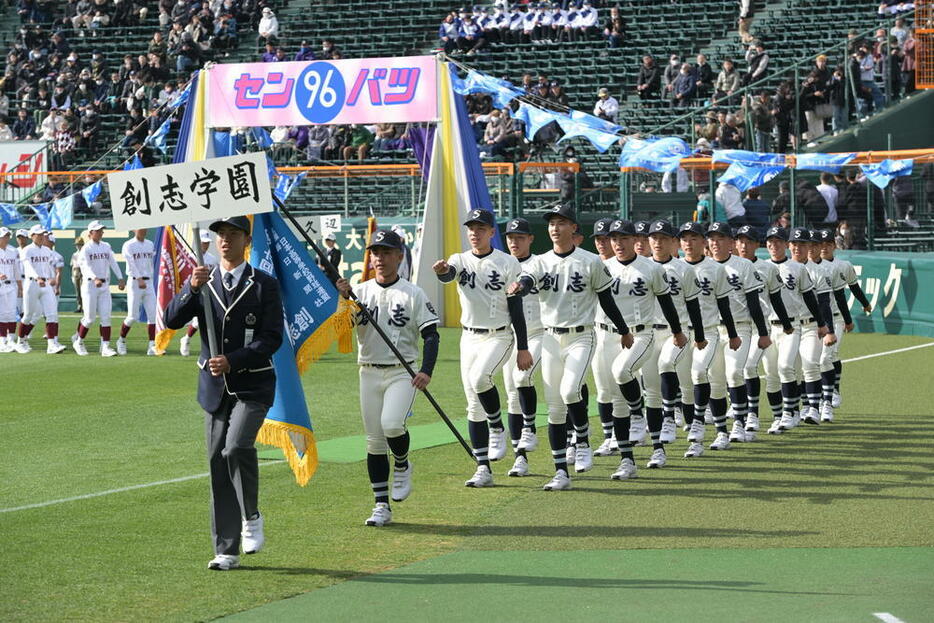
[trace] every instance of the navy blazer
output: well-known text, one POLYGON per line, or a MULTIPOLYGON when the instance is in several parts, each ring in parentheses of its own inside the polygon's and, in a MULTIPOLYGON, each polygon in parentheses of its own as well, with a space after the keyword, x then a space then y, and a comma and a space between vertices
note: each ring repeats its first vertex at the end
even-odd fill
MULTIPOLYGON (((219 410, 225 393, 244 401, 256 401, 271 408, 275 395, 275 374, 271 358, 282 343, 284 326, 282 301, 278 282, 268 274, 247 264, 230 306, 225 305, 220 267, 213 268, 210 280, 205 286, 211 295, 215 330, 219 352, 227 357, 231 368, 230 372, 216 377, 211 375, 206 363, 211 356, 207 337, 203 333, 201 351, 198 362, 200 372, 198 390, 198 402, 205 411, 214 413, 219 410)), ((165 325, 171 329, 181 329, 196 315, 202 332, 207 329, 201 295, 191 290, 190 281, 172 300, 164 313, 165 325)))

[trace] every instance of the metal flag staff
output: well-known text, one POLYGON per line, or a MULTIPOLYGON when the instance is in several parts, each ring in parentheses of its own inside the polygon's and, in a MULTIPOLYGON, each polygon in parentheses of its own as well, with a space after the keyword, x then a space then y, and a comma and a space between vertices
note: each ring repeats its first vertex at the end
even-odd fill
MULTIPOLYGON (((210 294, 207 287, 202 286, 200 291, 201 295, 205 318, 205 333, 207 334, 211 358, 216 357, 218 353, 217 340, 214 329, 214 319, 210 294)), ((193 229, 193 239, 197 242, 193 245, 198 267, 203 265, 203 254, 201 244, 196 241, 200 241, 200 228, 198 224, 194 222, 193 229)))

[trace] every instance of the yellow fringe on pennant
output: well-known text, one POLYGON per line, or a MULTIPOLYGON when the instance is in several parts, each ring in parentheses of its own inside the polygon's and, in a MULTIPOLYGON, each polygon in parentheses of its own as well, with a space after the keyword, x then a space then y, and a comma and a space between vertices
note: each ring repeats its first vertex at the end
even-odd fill
POLYGON ((159 355, 163 355, 167 349, 170 342, 176 332, 174 329, 164 329, 158 332, 154 341, 156 351, 159 355))
POLYGON ((344 354, 352 352, 352 338, 353 316, 357 309, 356 304, 340 297, 338 307, 334 314, 318 327, 316 331, 301 345, 296 354, 296 363, 299 374, 303 374, 311 364, 315 362, 332 347, 331 346, 336 340, 339 352, 344 354))
POLYGON ((298 485, 305 486, 314 474, 318 465, 318 457, 314 433, 308 429, 283 422, 266 419, 259 432, 256 439, 260 443, 277 447, 282 450, 287 461, 294 475, 298 485), (304 444, 304 452, 299 457, 299 451, 294 444, 297 436, 304 444))

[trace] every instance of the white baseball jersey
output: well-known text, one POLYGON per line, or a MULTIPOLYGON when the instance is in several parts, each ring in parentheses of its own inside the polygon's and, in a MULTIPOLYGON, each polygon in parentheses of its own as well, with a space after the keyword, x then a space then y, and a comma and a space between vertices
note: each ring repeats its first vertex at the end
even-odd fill
MULTIPOLYGON (((365 305, 371 314, 407 362, 415 362, 419 356, 418 343, 422 329, 439 321, 435 310, 422 289, 408 281, 400 278, 394 283, 384 287, 373 278, 353 288, 361 305, 365 305)), ((387 365, 399 363, 396 357, 362 313, 358 313, 355 318, 358 346, 358 363, 387 365)))
POLYGON ((54 249, 50 249, 53 255, 52 264, 53 269, 60 269, 64 267, 64 260, 63 256, 54 249))
POLYGON ((151 278, 153 273, 155 252, 154 244, 149 239, 137 240, 135 237, 124 242, 122 249, 122 253, 125 263, 127 277, 132 279, 147 278, 151 278))
POLYGON ((558 255, 552 250, 523 264, 523 271, 537 283, 541 308, 541 322, 546 327, 568 328, 593 325, 598 304, 597 293, 607 289, 612 285, 613 278, 603 260, 594 253, 576 247, 568 254, 558 255))
POLYGON ((829 281, 831 290, 830 297, 830 303, 831 311, 836 315, 840 310, 833 292, 837 290, 841 290, 848 285, 844 275, 832 261, 822 260, 818 266, 822 268, 826 277, 829 281))
MULTIPOLYGON (((537 281, 523 298, 523 310, 526 322, 527 333, 529 336, 543 329, 543 324, 541 318, 541 310, 539 298, 539 290, 537 281)), ((532 262, 537 256, 532 255, 520 260, 520 268, 524 267, 528 262, 532 262)))
MULTIPOLYGON (((673 257, 665 262, 655 262, 664 270, 664 277, 669 287, 669 292, 684 329, 690 322, 686 302, 697 298, 699 294, 696 275, 693 267, 682 258, 673 257)), ((660 307, 656 300, 655 311, 655 324, 668 324, 660 307)))
POLYGON ((852 286, 858 284, 858 276, 852 263, 847 260, 839 258, 835 258, 832 260, 823 260, 828 263, 829 263, 834 271, 838 274, 840 279, 848 286, 852 286))
POLYGON ((709 257, 705 257, 700 261, 695 263, 687 262, 694 269, 698 291, 698 297, 704 328, 718 325, 720 321, 720 314, 716 299, 729 295, 732 289, 727 279, 727 273, 723 265, 709 257))
POLYGON ((21 281, 22 269, 18 250, 9 245, 4 249, 0 249, 0 274, 5 276, 3 280, 0 280, 0 290, 6 285, 15 285, 15 281, 21 281), (9 280, 9 284, 2 283, 9 280))
POLYGON ((460 323, 464 327, 486 329, 497 329, 511 325, 507 303, 506 288, 518 279, 521 269, 517 259, 498 249, 493 250, 480 258, 469 251, 452 255, 447 261, 450 266, 454 268, 461 309, 460 323))
POLYGON ((760 305, 763 311, 763 315, 767 320, 772 314, 772 308, 769 294, 780 291, 784 285, 779 276, 777 267, 773 262, 760 260, 757 258, 752 260, 754 269, 761 278, 761 282, 764 286, 759 295, 760 305))
POLYGON ((49 248, 31 243, 21 250, 21 260, 25 278, 42 279, 50 279, 54 277, 55 273, 54 263, 55 259, 53 253, 49 248))
MULTIPOLYGON (((665 278, 665 271, 659 264, 648 258, 636 254, 633 258, 625 263, 613 257, 605 262, 613 278, 611 286, 615 301, 627 325, 633 328, 639 325, 652 325, 655 319, 656 296, 669 293, 669 286, 665 278)), ((600 322, 609 323, 604 317, 600 322)), ((603 315, 602 308, 599 315, 603 315)))
MULTIPOLYGON (((813 289, 813 285, 811 277, 804 265, 789 258, 787 258, 778 263, 771 259, 768 261, 778 268, 778 277, 782 284, 781 294, 784 306, 789 317, 793 319, 811 315, 804 302, 803 293, 813 289)), ((774 310, 770 316, 770 320, 779 320, 774 310)))
POLYGON ((754 268, 750 260, 731 254, 727 260, 720 262, 726 271, 727 281, 730 287, 730 296, 731 312, 735 323, 750 322, 751 318, 745 294, 759 291, 763 288, 762 277, 754 268))
POLYGON ((123 275, 117 263, 109 243, 90 241, 84 245, 81 251, 81 260, 82 274, 85 279, 101 279, 109 283, 109 270, 113 270, 118 279, 122 279, 123 275))
POLYGON ((816 295, 824 293, 831 293, 831 278, 828 270, 830 267, 822 262, 816 263, 812 261, 808 261, 804 266, 809 274, 813 283, 816 295))

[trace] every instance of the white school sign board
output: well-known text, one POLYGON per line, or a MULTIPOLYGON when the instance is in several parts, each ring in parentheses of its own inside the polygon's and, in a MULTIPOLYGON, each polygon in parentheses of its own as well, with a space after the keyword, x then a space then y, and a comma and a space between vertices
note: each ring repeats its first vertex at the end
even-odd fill
POLYGON ((213 221, 225 218, 273 211, 273 206, 265 153, 261 151, 247 154, 111 173, 107 177, 115 228, 125 230, 166 226, 192 222, 213 221))

